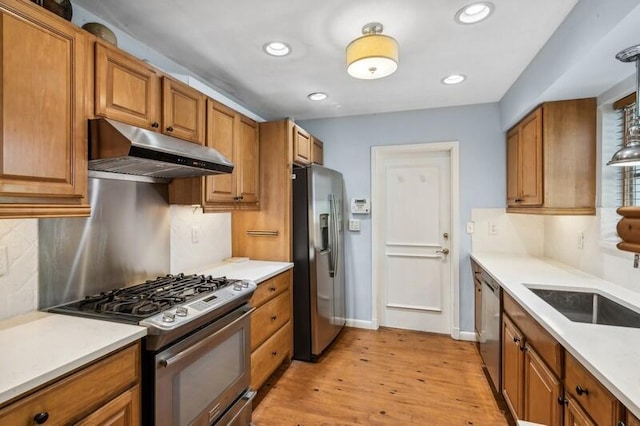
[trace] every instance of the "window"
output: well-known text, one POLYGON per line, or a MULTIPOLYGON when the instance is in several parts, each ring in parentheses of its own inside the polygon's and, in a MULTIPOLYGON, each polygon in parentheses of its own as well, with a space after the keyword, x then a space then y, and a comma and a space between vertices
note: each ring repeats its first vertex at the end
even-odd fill
POLYGON ((611 167, 605 165, 616 151, 626 143, 627 130, 631 120, 635 115, 635 94, 631 94, 611 104, 602 106, 601 125, 602 139, 601 196, 602 217, 601 221, 602 240, 614 243, 620 241, 616 231, 616 225, 620 218, 615 211, 618 206, 640 206, 640 167, 611 167))
MULTIPOLYGON (((640 167, 621 167, 618 173, 618 188, 616 202, 616 206, 636 206, 640 205, 640 167)), ((618 127, 616 150, 628 144, 628 131, 636 116, 636 112, 635 93, 613 103, 613 107, 616 112, 617 129, 618 127)))

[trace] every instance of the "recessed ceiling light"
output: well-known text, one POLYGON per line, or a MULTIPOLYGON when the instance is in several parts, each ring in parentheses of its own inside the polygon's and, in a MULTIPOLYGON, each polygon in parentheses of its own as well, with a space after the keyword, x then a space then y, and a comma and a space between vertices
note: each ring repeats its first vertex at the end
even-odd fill
POLYGON ((320 101, 324 100, 328 98, 328 96, 326 93, 322 92, 315 92, 308 95, 307 96, 308 98, 313 101, 320 101))
POLYGON ((441 81, 443 84, 450 85, 458 84, 462 82, 466 79, 466 76, 459 74, 452 74, 442 79, 441 81))
POLYGON ((493 11, 495 7, 492 3, 488 2, 475 2, 464 7, 457 12, 455 16, 455 20, 460 23, 465 24, 471 24, 479 22, 487 18, 493 11))
POLYGON ((291 51, 291 49, 286 43, 279 41, 273 41, 264 45, 263 49, 266 53, 270 55, 279 57, 288 55, 291 51))

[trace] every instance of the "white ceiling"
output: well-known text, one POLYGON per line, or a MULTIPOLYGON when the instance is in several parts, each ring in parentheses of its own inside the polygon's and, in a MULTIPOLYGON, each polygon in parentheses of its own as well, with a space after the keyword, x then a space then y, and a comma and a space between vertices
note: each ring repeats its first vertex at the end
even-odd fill
POLYGON ((192 71, 198 77, 266 119, 289 117, 301 119, 376 113, 492 102, 499 101, 575 5, 578 0, 492 0, 496 8, 490 19, 474 25, 459 25, 454 20, 455 12, 472 0, 168 0, 73 0, 79 5, 192 71), (400 46, 399 68, 395 74, 383 79, 366 81, 354 79, 346 73, 345 46, 361 34, 361 27, 372 20, 384 24, 384 33, 397 39, 400 46), (292 55, 281 58, 268 57, 262 49, 265 42, 281 39, 293 47, 292 55), (468 79, 458 86, 444 86, 439 80, 452 73, 463 73, 468 79), (310 102, 305 95, 317 91, 327 92, 330 98, 321 102, 310 102))

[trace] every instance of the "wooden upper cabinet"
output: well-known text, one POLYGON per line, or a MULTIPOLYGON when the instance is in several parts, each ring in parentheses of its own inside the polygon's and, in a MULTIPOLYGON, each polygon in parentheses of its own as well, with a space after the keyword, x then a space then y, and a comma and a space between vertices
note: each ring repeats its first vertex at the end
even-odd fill
MULTIPOLYGON (((236 132, 236 112, 232 109, 209 98, 207 102, 207 140, 206 145, 215 149, 231 161, 234 162, 234 173, 237 173, 237 166, 234 159, 234 143, 236 132)), ((236 192, 234 174, 221 174, 206 177, 205 196, 205 204, 216 203, 233 203, 236 192)))
POLYGON ((161 122, 160 109, 161 92, 160 87, 160 77, 157 72, 142 61, 114 47, 108 46, 96 41, 95 54, 95 111, 96 115, 110 118, 140 127, 153 130, 159 130, 161 122))
POLYGON ((0 139, 0 217, 89 216, 90 209, 86 201, 87 177, 87 129, 85 111, 85 86, 88 70, 88 40, 82 30, 30 2, 7 0, 0 5, 0 32, 2 47, 0 54, 2 79, 0 95, 1 104, 0 139))
POLYGON ((258 126, 256 122, 228 107, 212 99, 206 99, 206 145, 215 149, 235 164, 233 173, 208 176, 200 178, 176 179, 169 185, 169 195, 170 203, 177 204, 197 204, 202 205, 204 212, 229 211, 240 209, 258 209, 259 179, 259 147, 258 126))
POLYGON ((320 165, 324 165, 324 159, 323 142, 312 136, 312 146, 311 159, 311 163, 320 165))
POLYGON ((205 122, 206 96, 200 92, 183 83, 164 76, 162 79, 163 104, 162 109, 162 132, 169 135, 204 145, 205 135, 205 122))
POLYGON ((293 162, 299 165, 307 165, 312 163, 312 152, 311 135, 303 129, 296 125, 293 128, 293 162))
POLYGON ((543 202, 543 160, 542 156, 543 152, 542 137, 542 117, 541 110, 537 109, 519 127, 518 147, 519 149, 518 155, 519 175, 520 205, 531 206, 540 206, 543 202))
POLYGON ((596 142, 596 102, 595 98, 545 102, 511 129, 507 132, 507 211, 515 213, 548 214, 595 214, 596 142))
POLYGON ((239 114, 238 125, 238 137, 237 148, 235 158, 240 166, 236 178, 236 194, 240 203, 254 204, 258 202, 259 196, 259 184, 260 180, 259 159, 259 144, 258 125, 255 121, 239 114))

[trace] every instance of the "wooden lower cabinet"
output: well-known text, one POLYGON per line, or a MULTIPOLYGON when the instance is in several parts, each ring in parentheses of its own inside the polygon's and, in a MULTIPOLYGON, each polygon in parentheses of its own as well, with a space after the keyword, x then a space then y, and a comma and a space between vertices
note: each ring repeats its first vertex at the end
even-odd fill
POLYGON ((530 346, 526 345, 524 352, 524 417, 527 421, 547 425, 562 425, 562 407, 560 400, 562 393, 562 386, 560 380, 554 375, 530 346))
POLYGON ((626 420, 626 426, 640 426, 640 420, 634 416, 631 412, 627 411, 626 420))
POLYGON ((566 396, 564 401, 566 406, 564 413, 564 426, 597 426, 589 417, 574 399, 569 396, 566 396))
POLYGON ((140 414, 140 386, 134 386, 100 408, 95 411, 77 424, 75 426, 130 426, 139 424, 140 414))
POLYGON ((70 424, 91 425, 116 425, 131 426, 140 424, 140 343, 135 343, 74 373, 0 409, 0 426, 30 425, 36 423, 36 418, 40 418, 42 424, 66 425, 70 424))
POLYGON ((502 338, 503 343, 502 352, 502 394, 514 418, 519 419, 524 418, 524 402, 523 395, 524 388, 523 368, 524 362, 523 349, 524 345, 523 338, 521 333, 510 320, 508 316, 503 315, 502 338))
POLYGON ((291 288, 292 276, 291 269, 259 284, 250 302, 252 306, 256 308, 251 317, 251 387, 255 390, 259 389, 283 362, 290 360, 293 353, 292 348, 292 323, 291 319, 292 305, 291 288))

